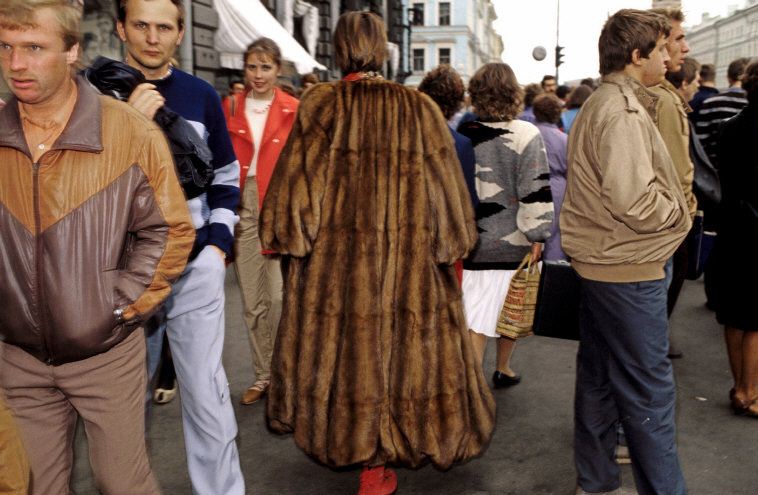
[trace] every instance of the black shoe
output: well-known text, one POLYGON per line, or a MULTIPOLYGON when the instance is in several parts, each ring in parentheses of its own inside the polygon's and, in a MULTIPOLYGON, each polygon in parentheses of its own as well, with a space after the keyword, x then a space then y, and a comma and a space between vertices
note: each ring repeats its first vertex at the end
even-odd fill
POLYGON ((520 383, 521 379, 520 375, 516 375, 511 377, 499 371, 495 371, 492 378, 494 387, 496 389, 509 387, 520 383))

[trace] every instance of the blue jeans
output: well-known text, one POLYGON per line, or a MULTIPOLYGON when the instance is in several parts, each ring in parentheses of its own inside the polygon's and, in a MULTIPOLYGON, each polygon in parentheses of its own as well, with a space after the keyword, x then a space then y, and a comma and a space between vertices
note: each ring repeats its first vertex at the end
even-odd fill
POLYGON ((657 494, 678 495, 687 493, 677 453, 674 416, 675 390, 672 367, 668 357, 668 330, 665 279, 632 283, 609 283, 581 279, 580 344, 578 352, 575 409, 575 460, 579 486, 588 493, 612 491, 620 486, 620 471, 614 459, 614 452, 617 441, 617 422, 622 423, 633 463, 632 467, 639 495, 657 494))

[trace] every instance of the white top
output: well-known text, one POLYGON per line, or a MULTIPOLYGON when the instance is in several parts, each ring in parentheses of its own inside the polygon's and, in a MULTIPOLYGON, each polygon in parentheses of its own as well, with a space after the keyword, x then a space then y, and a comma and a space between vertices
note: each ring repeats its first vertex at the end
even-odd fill
POLYGON ((245 106, 245 115, 253 138, 254 152, 247 174, 248 178, 256 175, 258 157, 266 122, 273 98, 266 100, 254 99, 251 92, 246 99, 245 106))

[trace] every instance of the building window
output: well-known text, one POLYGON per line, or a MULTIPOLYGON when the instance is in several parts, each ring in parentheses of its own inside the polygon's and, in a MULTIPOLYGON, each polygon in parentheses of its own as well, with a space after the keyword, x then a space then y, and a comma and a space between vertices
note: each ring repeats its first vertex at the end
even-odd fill
POLYGON ((439 26, 449 26, 451 23, 451 6, 450 2, 439 2, 439 26))
POLYGON ((412 13, 411 24, 415 26, 424 26, 424 3, 412 3, 412 13))
POLYGON ((440 48, 438 52, 438 60, 439 64, 446 64, 450 65, 451 63, 451 49, 449 48, 440 48))
POLYGON ((422 47, 422 49, 413 49, 413 72, 423 72, 425 69, 425 51, 422 47))

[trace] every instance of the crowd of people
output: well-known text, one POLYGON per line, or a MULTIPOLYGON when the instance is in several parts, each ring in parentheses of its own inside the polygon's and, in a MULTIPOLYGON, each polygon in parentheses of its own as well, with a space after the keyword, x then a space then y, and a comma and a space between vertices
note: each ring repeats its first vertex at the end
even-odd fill
POLYGON ((687 239, 704 231, 691 228, 698 217, 718 235, 705 270, 708 301, 723 327, 734 384, 728 395, 734 413, 758 418, 758 322, 751 310, 756 293, 742 289, 740 278, 758 276, 758 264, 743 257, 738 271, 731 260, 758 239, 758 202, 751 186, 758 173, 749 151, 758 123, 758 63, 742 58, 729 65, 729 90, 715 90, 714 68, 689 58, 680 9, 620 10, 608 18, 599 37, 600 76, 570 89, 551 76, 524 86, 507 63, 487 63, 466 84, 455 70, 445 64, 429 72, 416 90, 383 79, 387 27, 375 13, 349 12, 339 17, 333 36, 335 59, 345 77, 328 83, 306 74, 301 93, 281 83, 282 55, 275 41, 262 37, 244 53, 244 81, 233 81, 224 101, 209 84, 179 69, 172 58, 184 35, 185 14, 182 0, 121 0, 116 31, 125 49, 125 66, 143 80, 123 102, 97 90, 73 70, 79 64, 81 3, 64 0, 3 0, 0 4, 0 69, 14 97, 0 111, 0 390, 0 493, 68 494, 73 460, 73 433, 78 417, 84 421, 95 484, 102 493, 160 494, 144 444, 151 403, 171 400, 174 375, 180 391, 187 463, 193 494, 245 494, 237 444, 237 424, 222 360, 226 267, 233 262, 241 292, 255 375, 239 401, 246 406, 266 398, 266 418, 272 431, 292 434, 299 449, 327 467, 360 467, 358 495, 389 495, 397 490, 395 467, 435 466, 443 470, 485 453, 495 427, 495 402, 483 369, 486 343, 495 338, 498 353, 491 381, 495 389, 516 386, 522 379, 510 364, 518 340, 498 334, 498 322, 512 279, 523 259, 571 261, 581 285, 579 353, 577 357, 574 446, 577 494, 615 494, 621 486, 617 452, 628 450, 638 494, 686 494, 677 450, 674 417, 675 390, 671 359, 683 356, 670 339, 668 321, 694 256, 687 239), (176 174, 179 158, 173 142, 154 121, 167 108, 210 149, 211 181, 176 174))

